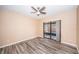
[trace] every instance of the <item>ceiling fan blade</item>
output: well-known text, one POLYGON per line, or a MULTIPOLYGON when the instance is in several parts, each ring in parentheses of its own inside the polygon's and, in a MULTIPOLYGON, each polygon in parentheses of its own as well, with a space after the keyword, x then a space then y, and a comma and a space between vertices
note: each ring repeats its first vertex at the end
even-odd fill
POLYGON ((45 10, 45 7, 43 7, 38 11, 42 11, 45 10))
POLYGON ((46 14, 46 12, 45 12, 41 12, 39 13, 46 14))
POLYGON ((37 12, 37 10, 33 7, 31 7, 33 10, 37 12))
POLYGON ((37 13, 35 12, 30 12, 33 13, 37 13))

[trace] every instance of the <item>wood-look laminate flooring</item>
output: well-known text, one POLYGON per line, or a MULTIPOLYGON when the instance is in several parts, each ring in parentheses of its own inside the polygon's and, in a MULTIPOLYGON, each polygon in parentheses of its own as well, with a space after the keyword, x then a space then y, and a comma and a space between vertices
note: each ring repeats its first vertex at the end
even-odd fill
POLYGON ((9 46, 2 48, 0 48, 0 54, 77 54, 77 52, 78 54, 77 49, 67 46, 57 42, 50 39, 49 39, 35 38, 37 39, 33 39, 22 42, 9 46))

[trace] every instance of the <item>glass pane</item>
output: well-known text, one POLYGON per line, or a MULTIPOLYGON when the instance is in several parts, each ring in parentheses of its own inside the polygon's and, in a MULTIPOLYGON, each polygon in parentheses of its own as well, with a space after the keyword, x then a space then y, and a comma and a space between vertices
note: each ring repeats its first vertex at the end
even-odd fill
POLYGON ((45 32, 50 32, 50 24, 45 24, 45 32))
POLYGON ((51 26, 51 33, 55 33, 56 31, 56 24, 51 24, 52 28, 51 26))

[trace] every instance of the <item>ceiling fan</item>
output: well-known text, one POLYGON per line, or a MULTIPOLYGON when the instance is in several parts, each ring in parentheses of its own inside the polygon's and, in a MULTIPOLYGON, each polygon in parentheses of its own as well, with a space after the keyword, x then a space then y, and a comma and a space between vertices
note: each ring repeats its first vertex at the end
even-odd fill
POLYGON ((45 7, 41 7, 43 8, 38 7, 36 8, 32 6, 31 8, 35 11, 30 13, 37 14, 37 16, 41 15, 42 14, 46 14, 45 10, 47 8, 45 7))

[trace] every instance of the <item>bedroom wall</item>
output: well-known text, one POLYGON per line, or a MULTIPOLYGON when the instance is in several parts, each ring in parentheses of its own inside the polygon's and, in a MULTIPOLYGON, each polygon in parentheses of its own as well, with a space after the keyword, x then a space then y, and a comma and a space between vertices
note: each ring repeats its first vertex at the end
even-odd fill
POLYGON ((0 11, 0 47, 10 44, 14 43, 19 41, 26 40, 34 38, 38 36, 37 29, 37 20, 34 19, 27 16, 22 15, 22 14, 11 11, 0 11))
POLYGON ((78 53, 79 51, 79 7, 78 5, 77 12, 77 41, 78 53))
POLYGON ((39 29, 40 33, 39 32, 40 36, 43 36, 42 32, 43 34, 43 29, 42 31, 43 27, 43 22, 47 22, 52 21, 61 20, 61 42, 64 43, 69 44, 73 46, 76 46, 76 9, 72 9, 74 10, 71 10, 59 13, 53 16, 48 17, 43 19, 41 22, 40 29, 41 27, 40 31, 39 29))

